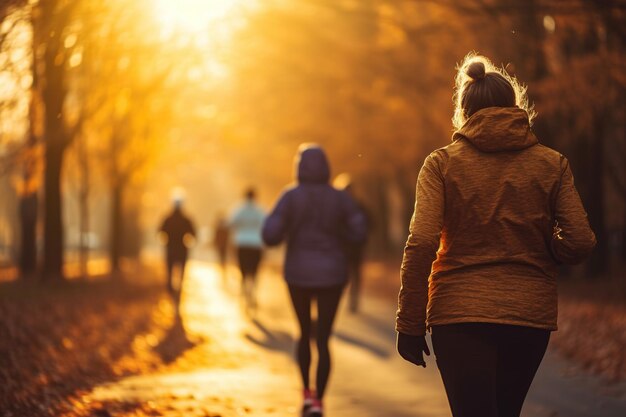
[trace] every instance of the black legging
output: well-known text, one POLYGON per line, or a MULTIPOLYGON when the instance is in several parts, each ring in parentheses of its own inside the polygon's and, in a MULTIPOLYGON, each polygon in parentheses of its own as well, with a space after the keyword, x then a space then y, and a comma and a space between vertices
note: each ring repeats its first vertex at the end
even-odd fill
POLYGON ((442 377, 452 412, 454 417, 519 417, 525 398, 548 345, 550 331, 534 328, 520 326, 485 323, 460 323, 432 326, 432 341, 438 367, 442 377))
POLYGON ((258 268, 261 260, 262 254, 261 248, 251 247, 238 247, 237 252, 239 264, 240 269, 242 277, 245 279, 249 278, 250 279, 255 280, 258 268))
POLYGON ((186 263, 187 259, 186 255, 173 255, 169 252, 166 257, 167 271, 167 288, 170 293, 181 292, 183 283, 185 268, 186 263), (179 277, 178 291, 175 291, 174 282, 174 269, 177 265, 179 268, 179 277))
POLYGON ((311 302, 314 297, 317 301, 317 308, 318 314, 316 339, 318 351, 318 363, 316 381, 317 395, 319 399, 323 397, 330 373, 331 362, 328 344, 334 320, 342 293, 344 285, 319 288, 308 288, 289 285, 289 290, 292 302, 300 327, 300 338, 297 345, 297 357, 304 387, 309 389, 309 371, 311 360, 310 340, 311 336, 311 302))

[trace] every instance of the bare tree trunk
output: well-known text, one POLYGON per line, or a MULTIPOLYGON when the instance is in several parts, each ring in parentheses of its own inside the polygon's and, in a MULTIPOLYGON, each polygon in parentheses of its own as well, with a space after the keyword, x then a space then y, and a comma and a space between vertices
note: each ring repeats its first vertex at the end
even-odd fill
POLYGON ((520 54, 519 62, 524 64, 526 75, 524 78, 529 82, 537 81, 543 78, 547 75, 547 67, 545 55, 543 47, 545 35, 545 30, 543 24, 543 14, 540 9, 538 2, 535 0, 526 0, 526 6, 522 10, 521 22, 524 33, 522 35, 522 42, 519 43, 518 50, 520 54))
POLYGON ((46 40, 46 47, 44 56, 43 69, 42 97, 45 110, 44 125, 46 152, 45 150, 44 189, 45 194, 44 207, 45 213, 43 279, 63 279, 64 232, 62 218, 61 178, 64 153, 69 142, 63 119, 63 106, 67 90, 65 72, 65 53, 62 36, 68 20, 68 10, 59 11, 59 6, 55 0, 40 0, 37 9, 39 14, 36 21, 38 25, 42 25, 42 34, 46 40))
POLYGON ((606 229, 605 212, 605 188, 604 184, 605 174, 605 144, 606 138, 605 131, 605 117, 597 113, 595 123, 595 140, 592 142, 590 159, 591 161, 588 173, 589 179, 586 205, 589 221, 595 233, 598 242, 590 260, 588 272, 592 275, 604 275, 608 270, 609 256, 609 252, 606 229))
POLYGON ((109 178, 111 186, 110 193, 111 200, 110 223, 111 235, 110 233, 109 252, 110 266, 113 277, 115 278, 119 275, 120 267, 122 224, 122 183, 120 171, 118 164, 119 150, 118 142, 120 133, 115 130, 111 137, 109 153, 109 178))
MULTIPOLYGON (((621 235, 621 260, 623 265, 626 266, 626 210, 624 210, 623 217, 623 223, 621 235)), ((624 279, 626 282, 626 275, 625 273, 624 279)))
POLYGON ((36 166, 39 162, 34 154, 37 140, 36 133, 36 125, 38 121, 38 88, 36 66, 37 68, 37 57, 36 50, 39 43, 38 33, 33 30, 32 59, 31 71, 33 79, 31 90, 31 96, 29 108, 29 133, 27 153, 23 171, 23 179, 24 185, 19 204, 19 212, 21 235, 20 259, 19 264, 21 278, 31 277, 35 274, 37 267, 36 231, 39 206, 38 197, 38 179, 34 178, 36 174, 36 166))
POLYGON ((122 208, 123 214, 122 225, 123 235, 121 239, 122 244, 121 253, 121 257, 137 260, 140 256, 142 245, 142 230, 140 222, 140 213, 142 189, 136 185, 129 187, 125 187, 122 191, 124 204, 122 208))
POLYGON ((89 244, 88 240, 89 226, 89 167, 87 147, 85 142, 87 137, 82 137, 78 144, 79 163, 81 175, 79 195, 79 220, 80 224, 79 228, 80 238, 79 259, 80 257, 80 273, 82 278, 88 278, 89 244))
POLYGON ((117 277, 120 270, 120 266, 122 227, 122 197, 123 191, 121 186, 119 183, 115 182, 111 191, 111 226, 110 249, 110 263, 112 272, 114 277, 117 277))
POLYGON ((45 194, 44 253, 43 275, 44 279, 63 279, 63 263, 64 235, 62 220, 61 197, 61 188, 60 184, 63 155, 63 151, 57 147, 53 147, 49 145, 46 150, 46 160, 44 173, 45 181, 44 190, 45 194))
POLYGON ((19 209, 21 236, 20 261, 19 260, 20 275, 23 279, 31 277, 35 274, 37 266, 36 247, 36 230, 38 210, 38 197, 36 191, 26 193, 20 197, 19 209))

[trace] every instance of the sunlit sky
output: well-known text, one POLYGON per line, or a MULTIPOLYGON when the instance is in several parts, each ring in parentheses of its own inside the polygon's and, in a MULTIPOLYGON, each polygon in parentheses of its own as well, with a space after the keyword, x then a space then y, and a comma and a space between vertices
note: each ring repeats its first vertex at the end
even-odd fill
POLYGON ((237 14, 237 9, 252 2, 249 0, 154 0, 154 9, 157 19, 163 27, 164 32, 184 32, 189 34, 198 35, 205 33, 214 25, 232 17, 237 14))

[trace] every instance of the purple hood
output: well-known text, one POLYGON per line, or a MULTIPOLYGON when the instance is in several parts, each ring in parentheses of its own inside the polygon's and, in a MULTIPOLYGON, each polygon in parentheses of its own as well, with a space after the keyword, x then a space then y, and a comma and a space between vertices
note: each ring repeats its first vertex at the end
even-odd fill
POLYGON ((326 156, 322 148, 317 145, 305 144, 300 147, 296 159, 296 176, 298 183, 328 183, 330 176, 330 167, 326 156))

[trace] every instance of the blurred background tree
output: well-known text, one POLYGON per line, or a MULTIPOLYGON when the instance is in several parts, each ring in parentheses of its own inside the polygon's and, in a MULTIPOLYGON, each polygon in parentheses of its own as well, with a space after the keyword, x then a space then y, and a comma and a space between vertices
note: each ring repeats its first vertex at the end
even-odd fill
POLYGON ((121 259, 136 257, 153 238, 159 216, 167 209, 170 188, 186 187, 189 207, 200 225, 212 225, 215 214, 232 206, 245 186, 254 183, 267 207, 292 177, 292 159, 299 142, 318 142, 328 149, 334 173, 350 172, 358 198, 367 206, 373 220, 372 254, 399 257, 413 206, 415 180, 423 159, 434 149, 449 143, 452 132, 452 90, 456 64, 472 49, 488 56, 526 83, 539 116, 534 128, 541 141, 565 154, 570 160, 599 244, 592 260, 576 273, 586 277, 623 276, 626 259, 626 50, 626 2, 622 0, 475 0, 453 1, 415 0, 296 0, 178 1, 13 0, 0 2, 0 175, 0 245, 26 276, 33 276, 39 258, 45 279, 63 277, 64 253, 78 253, 85 274, 89 255, 108 257, 111 270, 119 270, 121 259))

